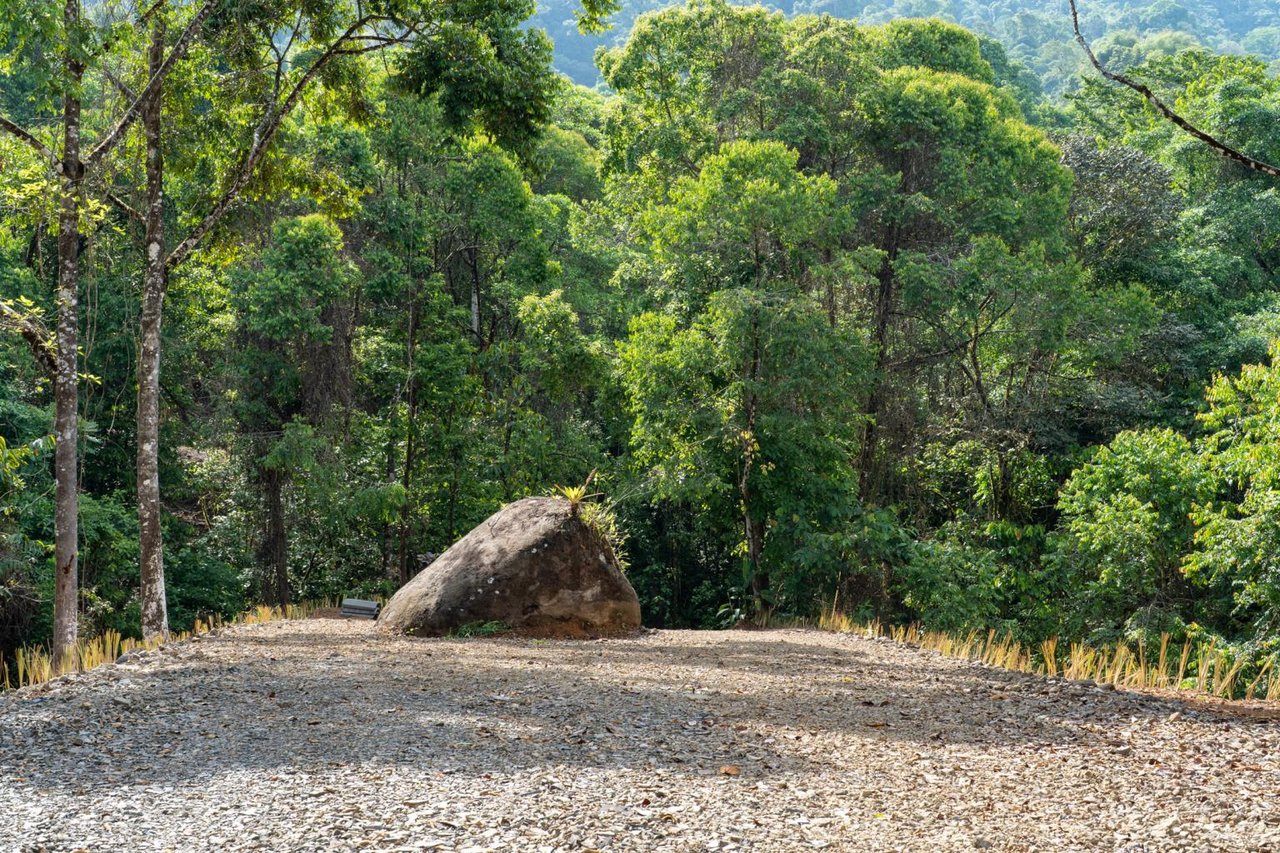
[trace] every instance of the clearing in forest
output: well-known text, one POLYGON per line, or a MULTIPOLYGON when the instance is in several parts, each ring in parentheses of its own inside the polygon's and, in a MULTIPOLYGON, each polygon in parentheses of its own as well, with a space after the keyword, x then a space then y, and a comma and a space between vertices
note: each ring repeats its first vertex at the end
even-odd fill
POLYGON ((737 850, 1280 850, 1280 724, 1228 716, 1185 703, 998 671, 884 641, 809 631, 648 632, 632 639, 552 642, 511 639, 410 639, 381 635, 368 623, 310 620, 230 629, 78 676, 0 697, 0 850, 63 851, 337 850, 684 851, 737 850))

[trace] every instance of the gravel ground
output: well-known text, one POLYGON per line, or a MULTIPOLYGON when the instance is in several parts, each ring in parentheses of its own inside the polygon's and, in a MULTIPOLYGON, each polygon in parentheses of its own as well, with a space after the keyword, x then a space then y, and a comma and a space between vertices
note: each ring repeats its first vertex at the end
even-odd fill
POLYGON ((506 639, 434 640, 382 637, 368 623, 312 620, 231 629, 37 688, 0 696, 0 851, 406 850, 481 851, 973 850, 1280 851, 1280 725, 1165 699, 1016 675, 882 641, 806 631, 648 632, 633 639, 577 642, 506 639))

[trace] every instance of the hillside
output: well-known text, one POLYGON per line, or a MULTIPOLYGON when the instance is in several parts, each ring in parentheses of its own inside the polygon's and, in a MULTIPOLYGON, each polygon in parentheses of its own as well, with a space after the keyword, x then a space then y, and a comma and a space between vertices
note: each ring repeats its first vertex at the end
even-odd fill
POLYGON ((808 631, 655 632, 617 641, 415 640, 378 635, 368 623, 311 620, 232 629, 0 699, 0 849, 29 851, 290 850, 649 851, 790 850, 1267 850, 1280 845, 1280 816, 1273 804, 1280 773, 1280 727, 1273 723, 1219 717, 1174 701, 1016 675, 882 641, 808 631))
MULTIPOLYGON (((1098 41, 1099 52, 1125 63, 1147 55, 1168 53, 1196 43, 1224 53, 1254 53, 1272 63, 1280 59, 1280 17, 1272 0, 1083 0, 1080 7, 1086 34, 1098 41)), ((791 14, 829 14, 841 18, 856 18, 867 24, 907 17, 936 17, 955 22, 1001 42, 1014 60, 1035 72, 1048 94, 1071 90, 1084 62, 1072 39, 1067 0, 773 0, 761 4, 791 14)), ((645 12, 671 5, 667 0, 622 0, 622 10, 613 18, 614 28, 602 36, 584 36, 577 32, 572 13, 576 0, 543 0, 533 22, 546 30, 555 42, 555 67, 580 84, 592 86, 600 81, 592 60, 596 47, 624 43, 635 19, 645 12)))

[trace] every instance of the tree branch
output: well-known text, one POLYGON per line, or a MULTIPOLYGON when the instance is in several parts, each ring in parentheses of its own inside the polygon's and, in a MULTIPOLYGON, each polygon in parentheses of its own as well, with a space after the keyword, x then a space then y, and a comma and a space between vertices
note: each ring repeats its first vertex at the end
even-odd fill
POLYGON ((1083 36, 1080 28, 1076 0, 1069 0, 1075 37, 1094 68, 1107 80, 1124 86, 1138 93, 1163 117, 1190 135, 1205 143, 1222 156, 1254 171, 1274 177, 1280 178, 1280 168, 1255 159, 1232 147, 1203 131, 1167 106, 1150 88, 1121 74, 1109 71, 1100 62, 1083 36))
POLYGON ((363 47, 357 48, 344 49, 335 51, 336 55, 362 55, 368 53, 384 50, 388 47, 397 44, 406 43, 401 40, 389 40, 385 42, 379 42, 367 45, 363 47))
POLYGON ((177 62, 183 58, 208 17, 222 0, 207 0, 190 21, 170 53, 158 70, 152 75, 147 84, 132 102, 115 126, 90 152, 84 162, 86 169, 92 168, 106 156, 124 137, 126 131, 141 114, 142 110, 159 90, 162 83, 177 62))
POLYGON ((34 316, 18 310, 8 301, 0 300, 0 328, 16 332, 28 343, 35 358, 44 373, 51 378, 56 377, 56 353, 49 330, 34 316))
POLYGON ((145 24, 156 13, 164 6, 167 0, 156 0, 156 2, 145 12, 140 16, 140 22, 145 24))
POLYGON ((45 160, 56 168, 58 161, 56 154, 47 146, 28 132, 0 114, 0 128, 8 132, 33 149, 45 160))
POLYGON ((104 190, 106 199, 124 213, 131 219, 139 223, 143 223, 145 221, 142 213, 130 205, 110 190, 104 190))
POLYGON ((137 99, 137 93, 113 72, 104 66, 102 69, 103 74, 109 82, 113 84, 122 95, 132 101, 137 99))
POLYGON ((188 236, 175 246, 166 259, 166 268, 172 270, 184 262, 202 240, 236 201, 250 181, 259 164, 284 121, 296 106, 305 90, 334 57, 343 54, 345 45, 367 25, 382 18, 370 14, 362 17, 355 22, 317 57, 289 91, 283 102, 271 104, 263 114, 254 131, 252 144, 237 168, 229 185, 210 210, 188 236))

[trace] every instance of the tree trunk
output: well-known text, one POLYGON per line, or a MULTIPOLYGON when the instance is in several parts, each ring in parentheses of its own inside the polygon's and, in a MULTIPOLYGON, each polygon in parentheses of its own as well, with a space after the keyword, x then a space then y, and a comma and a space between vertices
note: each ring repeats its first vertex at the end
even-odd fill
POLYGON ((756 517, 753 508, 752 482, 751 477, 758 448, 755 427, 759 402, 750 386, 761 375, 762 359, 759 335, 759 319, 757 314, 753 314, 751 326, 752 353, 743 373, 745 397, 743 409, 746 419, 742 445, 743 459, 739 482, 739 491, 742 507, 750 592, 752 596, 754 610, 762 624, 767 624, 772 606, 767 599, 767 591, 770 585, 769 577, 762 564, 764 521, 756 517))
POLYGON ((864 501, 870 500, 880 484, 876 480, 875 473, 880 427, 889 378, 887 374, 890 323, 896 304, 896 279, 894 264, 896 253, 896 229, 886 242, 886 254, 878 273, 872 332, 872 345, 875 351, 875 362, 872 388, 868 396, 865 413, 867 419, 858 460, 860 495, 864 501))
POLYGON ((483 339, 481 335, 480 300, 480 278, 478 268, 478 264, 474 250, 469 253, 469 262, 471 274, 470 307, 471 331, 477 342, 477 346, 483 349, 483 339))
MULTIPOLYGON (((396 525, 386 521, 383 526, 382 533, 382 576, 391 582, 398 579, 398 570, 394 564, 396 529, 396 525)), ((385 458, 384 481, 388 483, 393 482, 396 471, 396 438, 393 430, 388 430, 388 435, 385 458)))
MULTIPOLYGON (((55 384, 55 586, 52 652, 56 667, 65 668, 73 664, 78 631, 78 331, 78 283, 80 246, 79 217, 83 170, 80 160, 81 105, 79 89, 84 67, 69 47, 65 66, 69 78, 64 99, 64 148, 62 154, 58 249, 59 262, 57 296, 57 358, 55 384)), ((78 0, 67 0, 64 7, 64 27, 68 37, 79 28, 80 10, 78 0)))
POLYGON ((288 560, 287 536, 285 527, 283 494, 285 475, 276 469, 270 468, 262 471, 267 515, 266 534, 259 553, 260 562, 266 571, 265 583, 270 603, 283 608, 289 605, 288 560))
MULTIPOLYGON (((158 90, 142 114, 146 146, 147 207, 145 213, 145 238, 146 254, 143 287, 138 371, 137 428, 137 490, 141 567, 142 628, 145 639, 168 639, 168 629, 163 554, 159 476, 159 408, 162 310, 167 282, 164 246, 163 167, 161 144, 162 91, 158 90)), ((164 15, 155 14, 149 60, 151 75, 156 75, 163 60, 164 34, 164 15)))
POLYGON ((409 563, 409 538, 413 506, 411 496, 413 468, 416 462, 416 435, 418 406, 416 380, 416 338, 418 322, 418 305, 416 281, 411 296, 411 300, 406 354, 407 368, 407 415, 404 464, 402 479, 404 494, 400 515, 398 538, 398 557, 399 581, 402 586, 410 580, 409 563))
POLYGON ((762 568, 761 557, 763 548, 764 528, 762 521, 753 517, 750 511, 744 511, 744 522, 750 571, 750 589, 756 613, 758 614, 762 624, 767 624, 771 615, 772 605, 768 600, 767 594, 770 587, 770 579, 768 573, 762 568))

